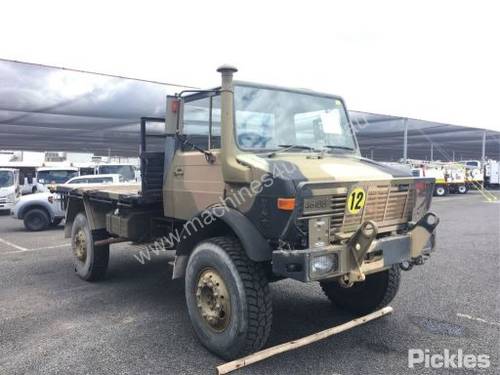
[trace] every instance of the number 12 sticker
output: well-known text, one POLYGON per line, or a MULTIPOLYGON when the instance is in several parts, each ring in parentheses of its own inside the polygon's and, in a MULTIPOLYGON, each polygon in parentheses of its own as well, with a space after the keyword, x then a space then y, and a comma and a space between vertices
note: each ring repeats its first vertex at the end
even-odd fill
POLYGON ((366 199, 366 193, 363 188, 356 188, 351 191, 351 192, 348 199, 348 203, 347 206, 348 210, 351 214, 355 214, 357 213, 364 207, 366 199))

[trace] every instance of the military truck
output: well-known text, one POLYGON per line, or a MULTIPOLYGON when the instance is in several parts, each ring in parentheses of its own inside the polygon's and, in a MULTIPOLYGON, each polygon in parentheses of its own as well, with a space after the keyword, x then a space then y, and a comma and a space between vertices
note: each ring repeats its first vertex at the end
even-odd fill
POLYGON ((285 88, 232 80, 236 69, 229 65, 218 68, 222 78, 220 88, 184 91, 166 98, 166 118, 141 118, 141 185, 64 188, 66 211, 66 234, 71 240, 75 271, 84 281, 102 280, 108 266, 110 244, 122 241, 145 243, 153 241, 166 249, 175 250, 172 278, 184 278, 187 310, 195 332, 203 345, 221 357, 231 359, 256 351, 265 345, 271 329, 272 309, 269 283, 286 277, 305 282, 319 282, 326 296, 337 306, 356 314, 368 313, 387 305, 396 295, 400 281, 400 272, 424 263, 434 248, 434 233, 439 219, 429 211, 435 179, 414 177, 410 174, 361 157, 358 144, 342 97, 300 89, 285 88), (149 124, 159 121, 165 122, 162 138, 162 150, 150 150, 149 124))

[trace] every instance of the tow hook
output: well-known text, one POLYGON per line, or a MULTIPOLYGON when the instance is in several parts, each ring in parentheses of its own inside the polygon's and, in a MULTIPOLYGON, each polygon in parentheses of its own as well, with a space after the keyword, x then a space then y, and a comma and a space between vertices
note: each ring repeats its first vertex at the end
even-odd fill
POLYGON ((414 265, 423 265, 428 258, 428 256, 420 255, 420 256, 413 258, 410 260, 405 260, 399 264, 402 271, 408 271, 412 269, 414 265))
POLYGON ((341 279, 340 284, 344 287, 351 287, 356 282, 364 281, 366 276, 361 269, 361 265, 363 264, 363 260, 378 232, 377 224, 370 220, 363 223, 352 236, 348 241, 347 244, 350 251, 355 269, 351 271, 341 279))

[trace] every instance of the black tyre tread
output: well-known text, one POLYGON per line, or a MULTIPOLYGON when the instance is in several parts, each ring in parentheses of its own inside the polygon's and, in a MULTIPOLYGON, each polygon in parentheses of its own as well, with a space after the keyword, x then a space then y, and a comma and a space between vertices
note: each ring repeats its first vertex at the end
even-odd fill
POLYGON ((255 352, 263 347, 267 341, 270 333, 272 322, 272 300, 267 278, 263 267, 258 263, 254 262, 247 257, 240 243, 236 238, 228 237, 214 237, 209 240, 224 249, 231 258, 238 271, 246 292, 248 312, 248 328, 246 340, 246 344, 240 355, 244 355, 255 352))
POLYGON ((31 231, 41 231, 47 229, 47 228, 50 224, 50 216, 46 209, 44 208, 40 208, 36 207, 28 210, 24 215, 24 224, 25 228, 31 231), (38 212, 42 214, 45 218, 45 222, 46 222, 44 226, 38 229, 34 229, 30 226, 26 220, 30 217, 29 216, 33 214, 34 212, 38 212))
MULTIPOLYGON (((90 277, 86 280, 91 281, 98 281, 103 279, 106 273, 108 267, 109 259, 109 245, 103 245, 99 246, 94 246, 94 261, 91 267, 90 277)), ((92 239, 94 242, 100 240, 106 239, 108 237, 106 234, 99 231, 92 231, 92 239)))
POLYGON ((394 299, 397 294, 399 290, 400 281, 401 277, 401 273, 399 265, 395 265, 388 270, 388 284, 383 298, 375 308, 375 310, 382 308, 386 306, 394 299))
POLYGON ((394 265, 385 272, 387 276, 386 281, 386 286, 377 300, 364 299, 359 295, 346 298, 346 295, 338 291, 348 291, 349 289, 343 288, 336 282, 320 282, 320 285, 324 293, 332 303, 340 308, 356 314, 366 314, 382 308, 388 305, 398 293, 401 277, 401 273, 399 265, 394 265))
MULTIPOLYGON (((90 265, 88 276, 84 277, 78 275, 85 280, 90 282, 102 280, 105 276, 108 267, 109 259, 109 245, 103 245, 99 246, 94 246, 94 256, 93 261, 90 265)), ((105 239, 108 237, 104 230, 95 230, 93 231, 88 227, 91 237, 92 242, 105 239)), ((88 225, 88 220, 84 212, 80 212, 82 213, 77 214, 75 218, 74 223, 79 222, 78 217, 80 215, 84 216, 87 227, 88 225)))

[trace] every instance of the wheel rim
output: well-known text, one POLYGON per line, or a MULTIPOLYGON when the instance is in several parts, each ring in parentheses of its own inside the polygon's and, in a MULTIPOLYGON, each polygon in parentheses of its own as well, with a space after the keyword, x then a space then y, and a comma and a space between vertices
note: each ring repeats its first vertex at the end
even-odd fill
POLYGON ((31 226, 36 229, 40 229, 42 226, 42 219, 40 215, 36 214, 34 214, 30 219, 31 226))
POLYGON ((196 291, 196 298, 199 311, 205 323, 212 329, 218 332, 222 331, 227 327, 231 317, 230 298, 227 288, 222 278, 217 271, 211 268, 207 268, 201 273, 198 279, 196 291))
POLYGON ((80 229, 76 234, 75 236, 73 249, 75 255, 77 259, 83 262, 85 262, 87 255, 87 248, 86 239, 84 231, 80 229))
POLYGON ((437 190, 437 194, 440 195, 444 195, 444 188, 438 188, 437 190))
POLYGON ((462 193, 464 193, 466 190, 465 186, 460 186, 459 188, 459 192, 462 193))

